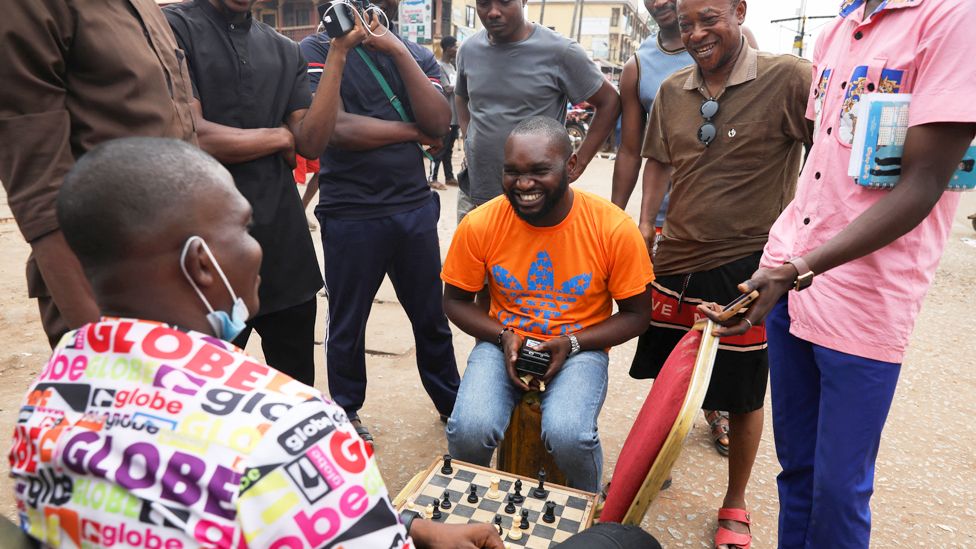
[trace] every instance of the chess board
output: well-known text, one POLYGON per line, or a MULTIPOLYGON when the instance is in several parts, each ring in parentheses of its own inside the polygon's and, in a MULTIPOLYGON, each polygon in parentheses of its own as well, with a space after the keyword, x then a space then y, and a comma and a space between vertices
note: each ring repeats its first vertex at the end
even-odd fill
POLYGON ((501 515, 505 546, 510 548, 547 549, 556 545, 591 525, 594 517, 596 494, 548 483, 544 487, 549 492, 546 498, 540 499, 533 497, 532 492, 538 485, 538 480, 486 468, 456 460, 452 461, 453 475, 441 474, 442 460, 438 458, 427 470, 419 474, 393 501, 399 512, 410 504, 413 510, 426 512, 428 504, 439 503, 446 490, 452 504, 449 510, 441 509, 442 517, 436 521, 451 524, 474 523, 494 524, 495 515, 501 515), (524 502, 517 506, 514 514, 505 513, 508 494, 512 492, 515 480, 521 480, 524 502), (507 537, 514 523, 520 522, 522 509, 528 510, 529 527, 518 541, 507 537), (542 520, 546 501, 555 502, 555 522, 547 523, 542 520), (492 476, 498 478, 501 497, 497 500, 487 498, 492 476), (468 503, 467 498, 471 484, 477 486, 478 503, 468 503))

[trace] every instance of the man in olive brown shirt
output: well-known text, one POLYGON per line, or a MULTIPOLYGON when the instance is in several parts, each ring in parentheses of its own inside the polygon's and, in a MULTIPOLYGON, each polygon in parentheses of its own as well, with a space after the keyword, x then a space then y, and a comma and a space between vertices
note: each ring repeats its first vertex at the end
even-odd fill
MULTIPOLYGON (((746 15, 746 3, 735 0, 679 0, 677 5, 680 36, 696 65, 680 70, 663 82, 656 98, 646 132, 642 155, 646 157, 640 227, 649 245, 653 242, 655 217, 670 179, 672 183, 669 208, 655 259, 656 280, 652 285, 653 314, 650 329, 641 337, 630 375, 638 378, 655 377, 674 346, 695 322, 697 304, 704 302, 728 303, 738 295, 736 285, 756 271, 770 227, 794 195, 804 144, 810 144, 812 129, 804 116, 811 77, 810 64, 803 59, 757 52, 746 43, 739 29, 746 15)), ((730 411, 729 485, 719 515, 716 547, 743 547, 751 540, 745 492, 762 432, 762 412, 768 373, 764 327, 758 326, 739 336, 723 338, 704 405, 705 409, 730 411)))
POLYGON ((67 245, 55 218, 55 200, 64 176, 80 156, 103 141, 126 136, 174 137, 196 143, 189 102, 192 96, 183 57, 162 14, 153 0, 86 2, 78 0, 31 0, 5 3, 0 28, 3 43, 0 54, 0 174, 12 212, 25 239, 33 249, 27 265, 28 293, 38 300, 43 325, 52 348, 67 330, 98 319, 98 309, 79 263, 67 245))

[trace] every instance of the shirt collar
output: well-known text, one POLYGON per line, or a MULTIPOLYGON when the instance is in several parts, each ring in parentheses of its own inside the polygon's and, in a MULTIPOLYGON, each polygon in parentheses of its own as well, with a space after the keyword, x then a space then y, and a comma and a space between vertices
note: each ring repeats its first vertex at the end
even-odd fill
POLYGON ((229 30, 248 30, 252 22, 252 14, 249 12, 241 23, 233 23, 222 13, 213 6, 209 0, 195 0, 195 4, 201 8, 212 20, 229 30))
MULTIPOLYGON (((888 9, 895 9, 913 7, 922 4, 924 0, 886 0, 880 4, 875 13, 888 9)), ((841 5, 839 15, 845 18, 855 13, 865 4, 867 0, 844 0, 841 5)))
MULTIPOLYGON (((757 51, 750 46, 743 36, 742 38, 742 46, 739 53, 732 71, 729 76, 726 88, 733 86, 742 84, 755 79, 758 73, 758 56, 757 51)), ((699 69, 696 64, 695 68, 688 77, 684 85, 684 90, 695 90, 704 87, 704 80, 699 69)))

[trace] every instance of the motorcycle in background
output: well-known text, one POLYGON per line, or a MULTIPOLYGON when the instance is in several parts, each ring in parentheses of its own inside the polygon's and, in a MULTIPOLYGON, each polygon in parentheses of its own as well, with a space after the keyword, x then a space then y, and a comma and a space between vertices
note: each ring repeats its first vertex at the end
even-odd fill
POLYGON ((595 110, 593 106, 586 102, 583 102, 576 105, 568 105, 565 126, 574 147, 574 151, 577 150, 585 138, 590 126, 595 110))

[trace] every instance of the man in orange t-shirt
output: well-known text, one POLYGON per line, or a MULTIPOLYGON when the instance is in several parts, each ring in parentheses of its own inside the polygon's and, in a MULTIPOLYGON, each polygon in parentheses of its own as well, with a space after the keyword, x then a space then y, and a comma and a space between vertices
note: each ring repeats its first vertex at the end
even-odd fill
POLYGON ((542 436, 571 487, 596 492, 601 487, 602 453, 596 422, 607 391, 608 348, 640 335, 647 327, 651 312, 649 284, 655 277, 638 227, 622 210, 596 195, 569 188, 568 176, 577 161, 564 127, 551 118, 533 117, 517 125, 505 144, 503 194, 466 215, 458 227, 443 268, 445 313, 456 325, 479 341, 470 355, 453 413, 446 427, 451 456, 486 466, 505 431, 513 408, 529 386, 516 371, 515 362, 525 337, 543 341, 535 350, 552 353, 548 368, 541 381, 548 387, 542 394, 542 436), (475 294, 483 288, 487 276, 491 300, 489 315, 474 302, 475 294), (612 315, 613 300, 620 311, 612 315))

